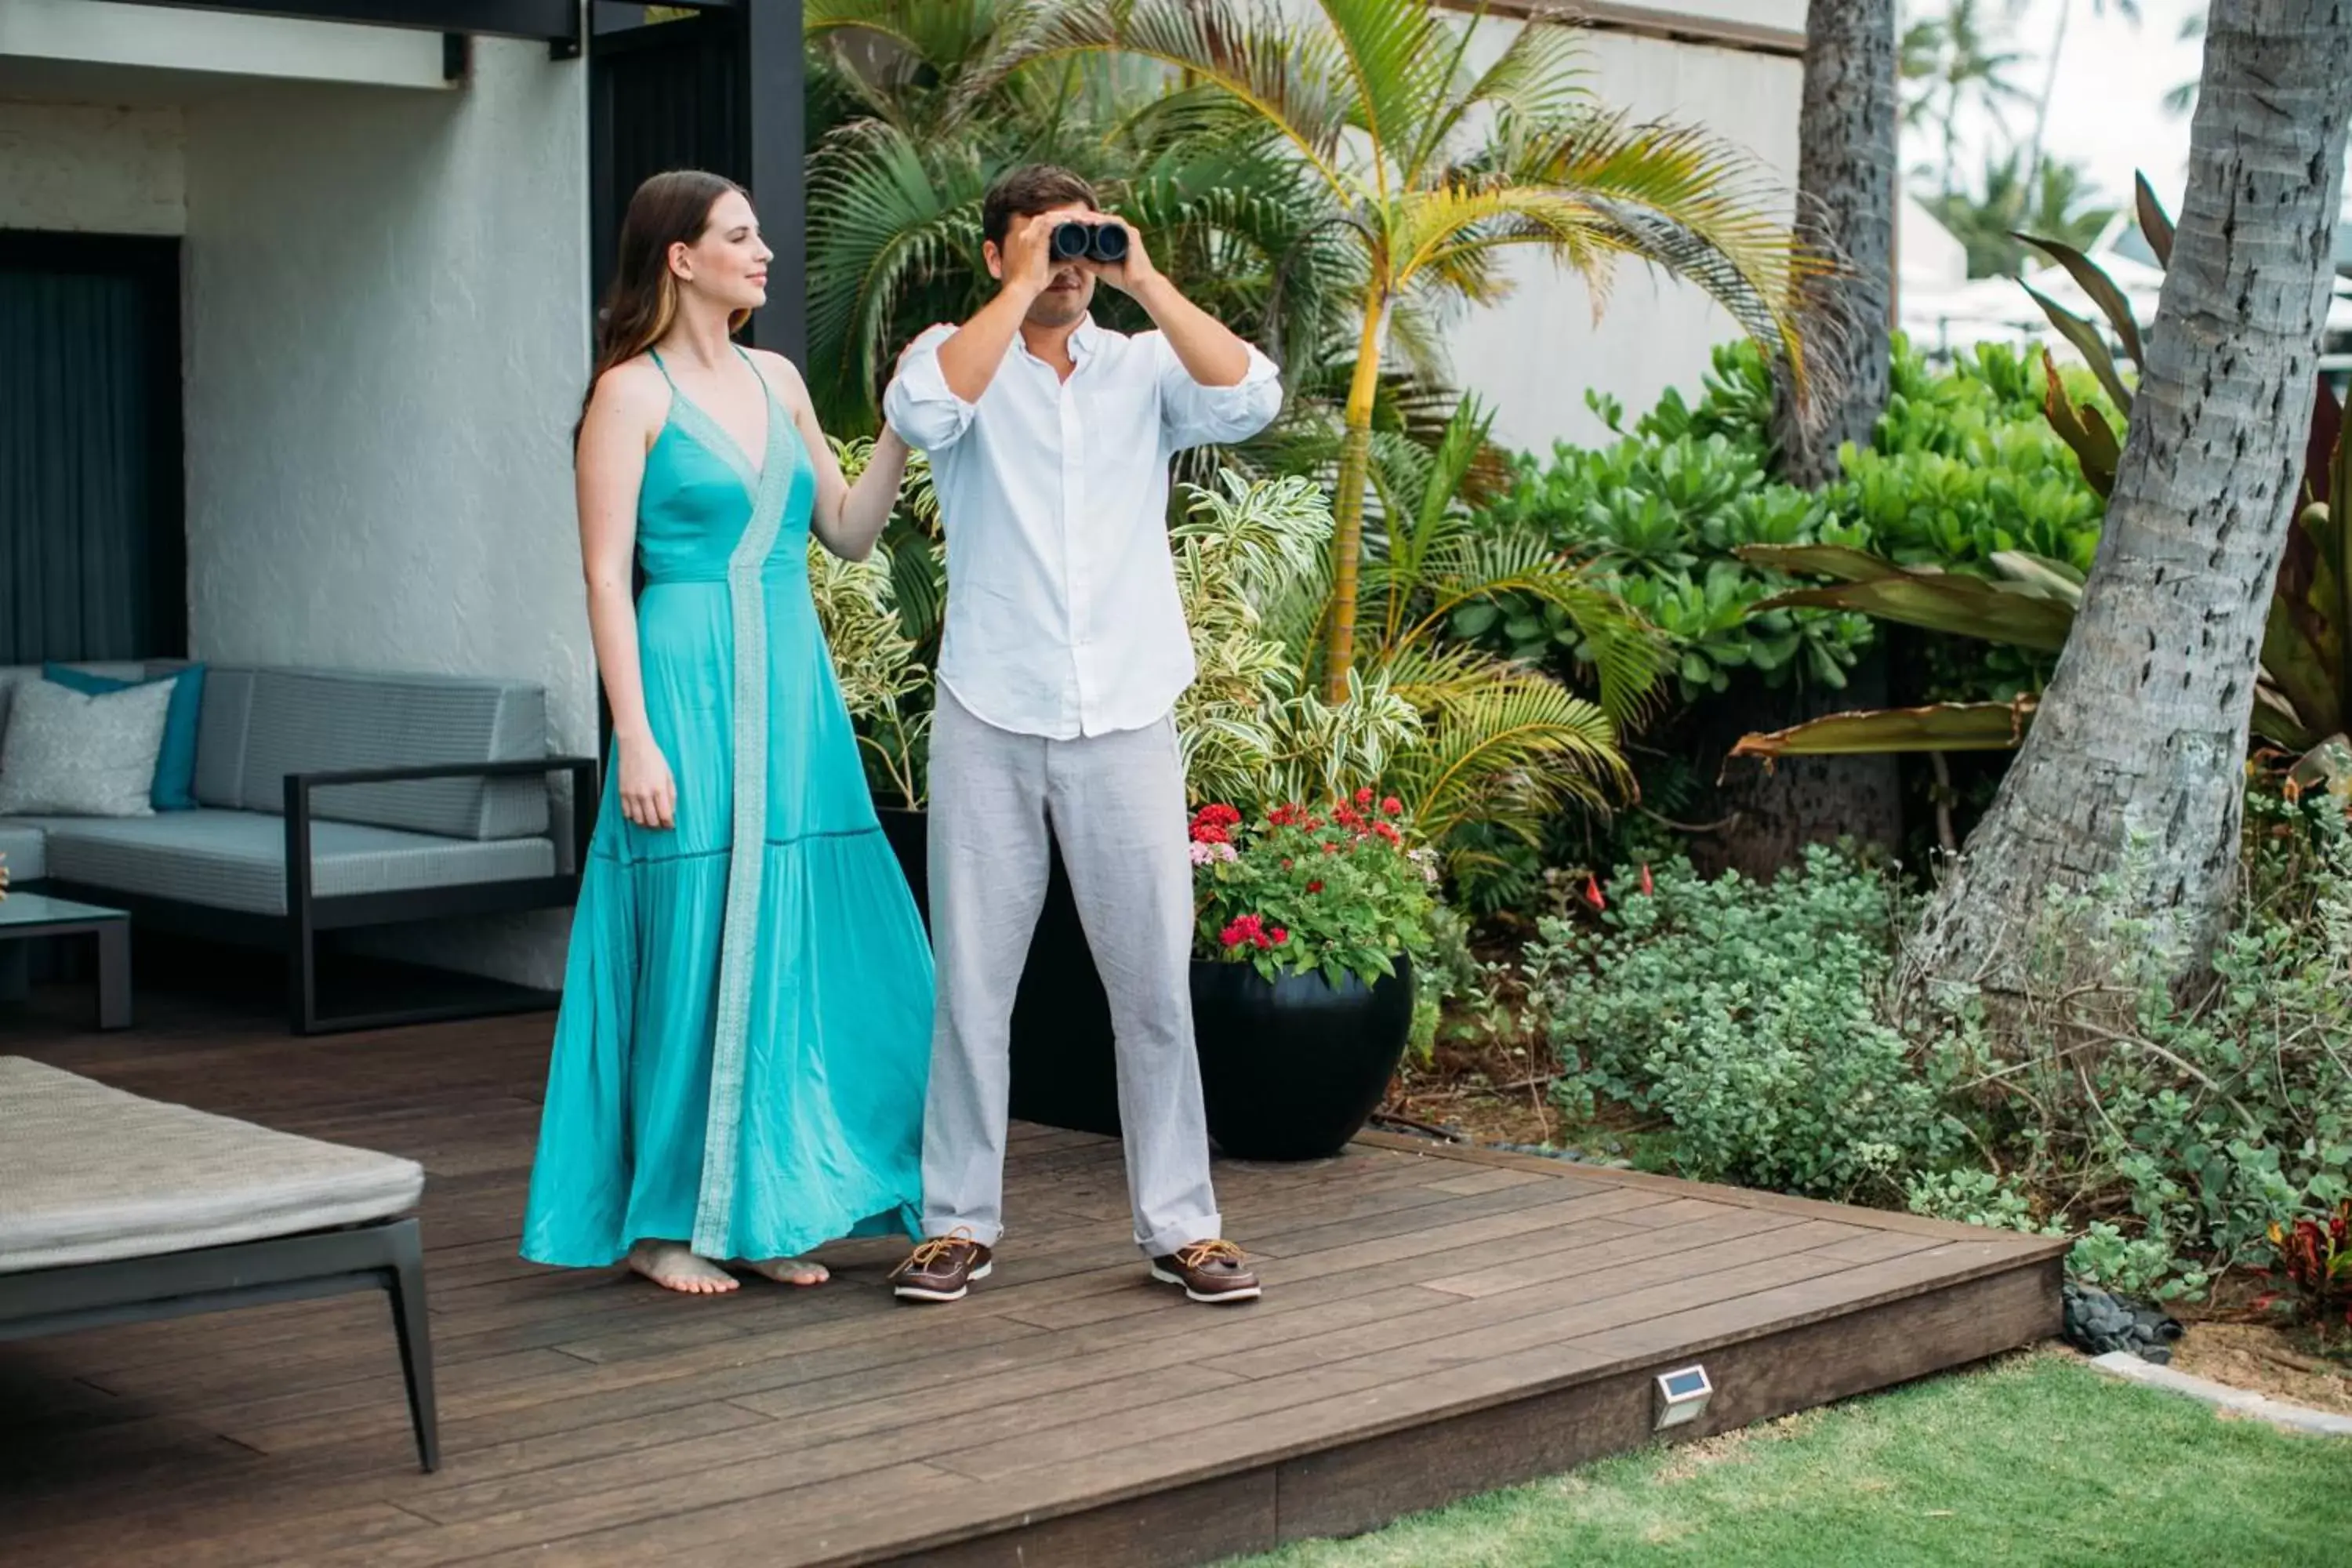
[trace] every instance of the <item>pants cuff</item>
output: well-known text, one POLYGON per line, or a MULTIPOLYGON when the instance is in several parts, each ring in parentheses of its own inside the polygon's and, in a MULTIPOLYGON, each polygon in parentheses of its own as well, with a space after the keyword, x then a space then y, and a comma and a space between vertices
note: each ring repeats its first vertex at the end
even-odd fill
POLYGON ((988 1225, 949 1217, 926 1217, 921 1221, 920 1233, 924 1239, 944 1239, 960 1232, 977 1244, 993 1249, 1002 1238, 1003 1229, 1002 1225, 988 1225))
POLYGON ((1223 1234, 1221 1215, 1212 1214, 1198 1219, 1168 1226, 1151 1237, 1139 1239, 1138 1246, 1150 1257, 1157 1258, 1169 1256, 1181 1247, 1220 1238, 1223 1234))

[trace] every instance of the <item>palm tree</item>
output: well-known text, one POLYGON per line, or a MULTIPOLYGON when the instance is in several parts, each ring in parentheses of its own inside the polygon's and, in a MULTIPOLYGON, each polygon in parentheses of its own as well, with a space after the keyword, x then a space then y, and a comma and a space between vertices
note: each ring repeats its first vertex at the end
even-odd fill
POLYGON ((2080 892, 2129 868, 2116 914, 2152 922, 2151 945, 2177 976, 2202 973, 2224 920, 2239 863, 2243 761, 2270 602, 2296 502, 2340 193, 2347 121, 2352 121, 2352 11, 2339 0, 2214 0, 2192 134, 2188 189, 2095 561, 2058 665, 2016 763, 1928 911, 1906 962, 1912 979, 2016 986, 2019 937, 2033 927, 2053 886, 2080 892))
MULTIPOLYGON (((927 324, 967 317, 992 287, 979 263, 981 200, 992 176, 1016 163, 1045 159, 1077 169, 1143 231, 1160 264, 1207 308, 1276 353, 1297 382, 1316 383, 1355 298, 1351 252, 1318 222, 1314 192, 1261 124, 1171 89, 1167 72, 1150 62, 1101 56, 1010 66, 1003 54, 1052 9, 1033 0, 810 0, 806 9, 814 143, 810 164, 809 376, 829 427, 873 429, 880 382, 905 342, 927 324)), ((1106 298, 1101 309, 1114 326, 1139 326, 1122 300, 1106 298)))
POLYGON ((1810 315, 1838 323, 1844 338, 1843 372, 1835 398, 1819 400, 1819 417, 1803 420, 1784 390, 1777 414, 1783 476, 1794 484, 1817 489, 1838 479, 1843 443, 1867 444, 1890 396, 1896 216, 1900 180, 1895 121, 1899 95, 1895 0, 1813 0, 1807 13, 1807 45, 1800 127, 1799 231, 1816 249, 1841 257, 1846 266, 1805 279, 1810 315))
POLYGON ((1930 198, 1923 204, 1968 251, 1969 277, 2018 276, 2027 258, 2020 232, 2036 234, 2087 251, 2097 240, 2117 209, 2098 204, 2099 192, 2077 163, 2044 160, 2037 178, 2028 179, 2020 150, 2012 150, 1998 159, 1987 159, 1981 191, 1963 191, 1930 198))
POLYGON ((1957 188, 1960 120, 1972 106, 2007 132, 2006 106, 2028 100, 2028 95, 2009 78, 2021 58, 2015 51, 1999 47, 1998 22, 1987 23, 1977 0, 1952 0, 1944 16, 1916 21, 1906 28, 1900 45, 1901 76, 1915 85, 1902 113, 1906 126, 1934 128, 1943 146, 1938 189, 1948 196, 1957 188))
POLYGON ((1181 75, 1185 99, 1262 127, 1317 198, 1306 211, 1352 256, 1356 347, 1344 405, 1320 680, 1328 701, 1342 700, 1354 672, 1365 498, 1383 355, 1404 312, 1440 302, 1494 303, 1508 292, 1505 249, 1530 246, 1585 279, 1601 299, 1618 258, 1650 261, 1699 284, 1763 345, 1782 374, 1803 383, 1795 289, 1810 263, 1785 227, 1769 217, 1766 181, 1755 162, 1689 126, 1635 123, 1593 100, 1572 30, 1538 21, 1521 25, 1489 66, 1471 65, 1474 20, 1455 17, 1427 0, 1109 0, 1095 7, 1058 6, 996 63, 996 72, 1081 55, 1146 58, 1181 75))
MULTIPOLYGON (((2042 168, 2049 110, 2056 92, 2061 60, 2074 11, 2074 0, 2056 0, 2056 16, 2051 43, 2046 54, 2043 88, 2034 101, 2034 118, 2023 166, 2029 171, 2042 168)), ((2138 0, 2090 0, 2094 16, 2105 16, 2111 8, 2136 27, 2142 18, 2138 0)), ((2009 9, 2012 17, 2028 9, 2034 0, 2009 0, 2009 9)))

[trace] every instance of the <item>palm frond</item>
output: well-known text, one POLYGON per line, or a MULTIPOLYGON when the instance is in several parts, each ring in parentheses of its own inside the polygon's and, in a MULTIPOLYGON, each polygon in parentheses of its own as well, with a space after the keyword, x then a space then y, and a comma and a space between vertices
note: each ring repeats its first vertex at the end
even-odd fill
POLYGON ((971 72, 963 89, 969 95, 984 94, 1000 76, 1030 61, 1092 52, 1123 53, 1152 59, 1201 82, 1214 85, 1254 108, 1335 188, 1347 184, 1339 161, 1341 135, 1358 119, 1347 62, 1328 32, 1290 26, 1278 5, 1245 5, 1238 0, 1108 0, 1100 5, 1057 7, 1041 25, 1013 42, 984 69, 971 72))

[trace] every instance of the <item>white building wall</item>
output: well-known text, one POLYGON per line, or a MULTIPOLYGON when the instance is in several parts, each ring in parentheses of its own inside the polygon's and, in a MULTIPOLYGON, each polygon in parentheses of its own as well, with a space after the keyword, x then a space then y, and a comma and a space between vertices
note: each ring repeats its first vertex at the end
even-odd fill
MULTIPOLYGON (((569 435, 588 367, 586 68, 530 43, 477 40, 475 78, 464 90, 424 92, 305 85, 260 86, 194 103, 187 111, 187 462, 191 652, 210 660, 501 675, 540 681, 548 689, 552 746, 568 753, 595 750, 595 702, 570 479, 569 435)), ((562 920, 529 921, 502 939, 464 929, 415 932, 415 955, 548 984, 561 975, 562 920)))
MULTIPOLYGON (((1696 288, 1632 262, 1619 264, 1603 312, 1596 321, 1591 293, 1581 282, 1530 253, 1510 258, 1517 291, 1500 306, 1467 311, 1448 336, 1455 380, 1496 407, 1495 437, 1508 446, 1547 454, 1556 439, 1592 445, 1607 436, 1584 402, 1589 388, 1615 396, 1637 416, 1672 386, 1695 396, 1713 347, 1738 335, 1733 320, 1696 288)), ((1798 58, 1622 32, 1594 30, 1587 34, 1591 89, 1600 101, 1640 120, 1663 119, 1701 125, 1759 160, 1783 190, 1782 215, 1792 212, 1803 68, 1798 58)), ((1802 30, 1802 0, 1773 0, 1768 5, 1714 7, 1740 13, 1737 19, 1802 30)), ((1483 23, 1477 58, 1491 59, 1520 23, 1497 19, 1483 23)), ((1708 9, 1697 0, 1672 0, 1657 8, 1696 14, 1708 9)))
POLYGON ((0 228, 154 236, 180 235, 185 226, 184 127, 177 107, 131 109, 68 104, 0 101, 0 228))

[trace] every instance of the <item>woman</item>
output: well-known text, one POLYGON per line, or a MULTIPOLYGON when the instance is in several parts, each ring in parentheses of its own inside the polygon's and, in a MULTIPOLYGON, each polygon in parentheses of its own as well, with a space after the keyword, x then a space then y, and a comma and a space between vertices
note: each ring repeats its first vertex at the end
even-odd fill
POLYGON ((696 1295, 736 1289, 730 1263, 795 1286, 822 1283, 827 1271, 801 1255, 830 1238, 914 1230, 931 1012, 930 956, 914 904, 877 821, 805 577, 808 536, 845 559, 867 556, 894 503, 908 449, 886 429, 856 485, 845 483, 796 369, 779 355, 737 348, 730 334, 764 300, 770 252, 743 191, 710 174, 674 171, 647 180, 630 202, 576 448, 577 489, 591 629, 614 723, 613 754, 574 925, 521 1250, 532 1261, 575 1267, 628 1266, 670 1289, 696 1295), (632 552, 646 584, 631 603, 632 552))

